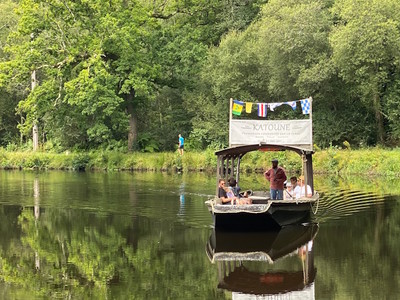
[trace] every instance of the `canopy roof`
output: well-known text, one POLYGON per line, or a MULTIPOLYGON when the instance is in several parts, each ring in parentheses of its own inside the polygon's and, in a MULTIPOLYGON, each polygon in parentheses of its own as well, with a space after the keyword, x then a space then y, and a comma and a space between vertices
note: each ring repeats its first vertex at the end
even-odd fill
POLYGON ((247 153, 253 151, 285 151, 287 150, 296 152, 300 155, 305 154, 311 154, 314 152, 307 149, 300 147, 284 145, 276 145, 272 144, 258 143, 260 144, 245 145, 232 147, 220 150, 214 153, 218 156, 230 157, 233 156, 242 156, 247 153))

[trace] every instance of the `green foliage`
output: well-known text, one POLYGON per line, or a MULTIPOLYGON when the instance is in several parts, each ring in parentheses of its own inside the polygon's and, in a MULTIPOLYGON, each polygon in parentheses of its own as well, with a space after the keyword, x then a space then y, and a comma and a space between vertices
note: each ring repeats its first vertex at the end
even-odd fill
POLYGON ((397 62, 400 58, 400 48, 399 13, 400 5, 398 1, 392 0, 378 1, 373 0, 369 1, 335 1, 333 11, 339 22, 330 36, 333 52, 332 59, 339 70, 339 73, 346 82, 350 83, 360 100, 375 114, 377 138, 380 143, 384 142, 384 121, 382 113, 382 96, 384 92, 384 87, 390 82, 392 73, 398 74, 397 62))
POLYGON ((399 92, 400 88, 400 79, 398 77, 390 83, 387 94, 384 97, 384 112, 387 117, 389 122, 390 132, 390 138, 392 143, 395 143, 400 140, 400 96, 399 92))
POLYGON ((71 165, 74 170, 83 171, 85 170, 90 160, 90 157, 86 154, 73 154, 73 159, 72 157, 71 165))
MULTIPOLYGON (((131 153, 124 153, 116 151, 93 151, 89 153, 71 153, 67 151, 63 153, 23 152, 7 151, 0 148, 0 168, 15 169, 36 169, 105 170, 111 171, 120 170, 173 171, 181 168, 184 172, 191 171, 201 171, 214 172, 216 168, 215 149, 209 148, 202 152, 187 152, 181 157, 178 152, 144 153, 137 152, 131 153)), ((337 146, 332 146, 325 150, 318 150, 313 157, 313 167, 315 173, 326 174, 339 174, 343 176, 354 174, 361 174, 391 176, 400 176, 400 152, 397 148, 392 150, 377 148, 373 148, 365 150, 358 150, 342 149, 337 146)), ((280 164, 289 174, 300 174, 302 170, 301 157, 297 154, 289 151, 279 152, 261 152, 257 151, 246 154, 241 161, 241 169, 244 173, 261 172, 270 167, 272 158, 277 158, 280 164)))
MULTIPOLYGON (((228 144, 228 115, 230 98, 256 102, 281 102, 313 96, 314 142, 322 148, 341 145, 346 141, 355 148, 383 144, 395 146, 400 142, 399 113, 400 6, 397 0, 330 0, 273 0, 175 1, 114 0, 103 3, 96 0, 77 1, 15 1, 5 0, 0 2, 0 127, 0 146, 25 143, 31 139, 33 123, 38 124, 43 149, 56 151, 101 149, 127 151, 128 133, 132 133, 140 150, 147 152, 176 150, 178 132, 187 138, 187 148, 193 151, 216 146, 220 148, 228 144), (35 70, 38 85, 31 91, 31 74, 35 70)), ((302 114, 281 108, 267 118, 301 118, 302 114)))
POLYGON ((145 133, 140 135, 139 136, 137 141, 140 151, 143 152, 151 152, 149 153, 155 152, 159 150, 156 139, 155 141, 150 135, 150 134, 145 133))

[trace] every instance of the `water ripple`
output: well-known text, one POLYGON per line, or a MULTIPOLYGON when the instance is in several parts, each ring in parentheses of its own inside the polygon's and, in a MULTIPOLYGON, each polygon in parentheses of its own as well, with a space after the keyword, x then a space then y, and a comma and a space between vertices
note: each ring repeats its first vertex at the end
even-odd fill
POLYGON ((340 219, 369 209, 373 209, 375 206, 383 204, 388 198, 388 195, 380 195, 375 193, 356 190, 349 190, 337 189, 339 190, 334 190, 324 193, 325 192, 320 193, 320 199, 318 205, 318 211, 315 217, 318 222, 325 222, 331 219, 340 219))

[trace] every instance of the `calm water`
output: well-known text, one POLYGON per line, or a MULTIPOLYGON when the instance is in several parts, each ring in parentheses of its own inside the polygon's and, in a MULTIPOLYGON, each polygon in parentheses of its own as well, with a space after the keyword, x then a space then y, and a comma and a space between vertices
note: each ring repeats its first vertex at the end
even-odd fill
MULTIPOLYGON (((205 200, 215 192, 215 177, 203 174, 117 173, 32 172, 0 171, 0 299, 46 299, 50 298, 73 299, 398 299, 400 292, 400 208, 398 196, 383 191, 384 182, 354 179, 350 182, 339 178, 314 178, 321 195, 315 219, 315 224, 285 229, 277 232, 247 236, 214 232, 211 225, 211 217, 204 204, 205 200)), ((243 180, 243 185, 265 185, 261 175, 251 175, 243 180)))

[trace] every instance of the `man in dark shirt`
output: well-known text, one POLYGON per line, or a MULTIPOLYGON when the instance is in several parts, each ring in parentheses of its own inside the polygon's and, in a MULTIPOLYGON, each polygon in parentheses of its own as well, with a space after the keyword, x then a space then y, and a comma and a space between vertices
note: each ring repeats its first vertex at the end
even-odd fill
POLYGON ((273 158, 272 163, 272 168, 265 172, 264 175, 266 179, 270 182, 270 187, 271 199, 274 200, 278 200, 283 199, 283 195, 284 183, 287 179, 284 168, 278 167, 278 160, 273 158))
POLYGON ((220 198, 222 202, 222 204, 230 204, 232 199, 228 198, 227 196, 227 192, 225 190, 225 180, 221 178, 220 180, 219 178, 218 191, 218 198, 220 198))

